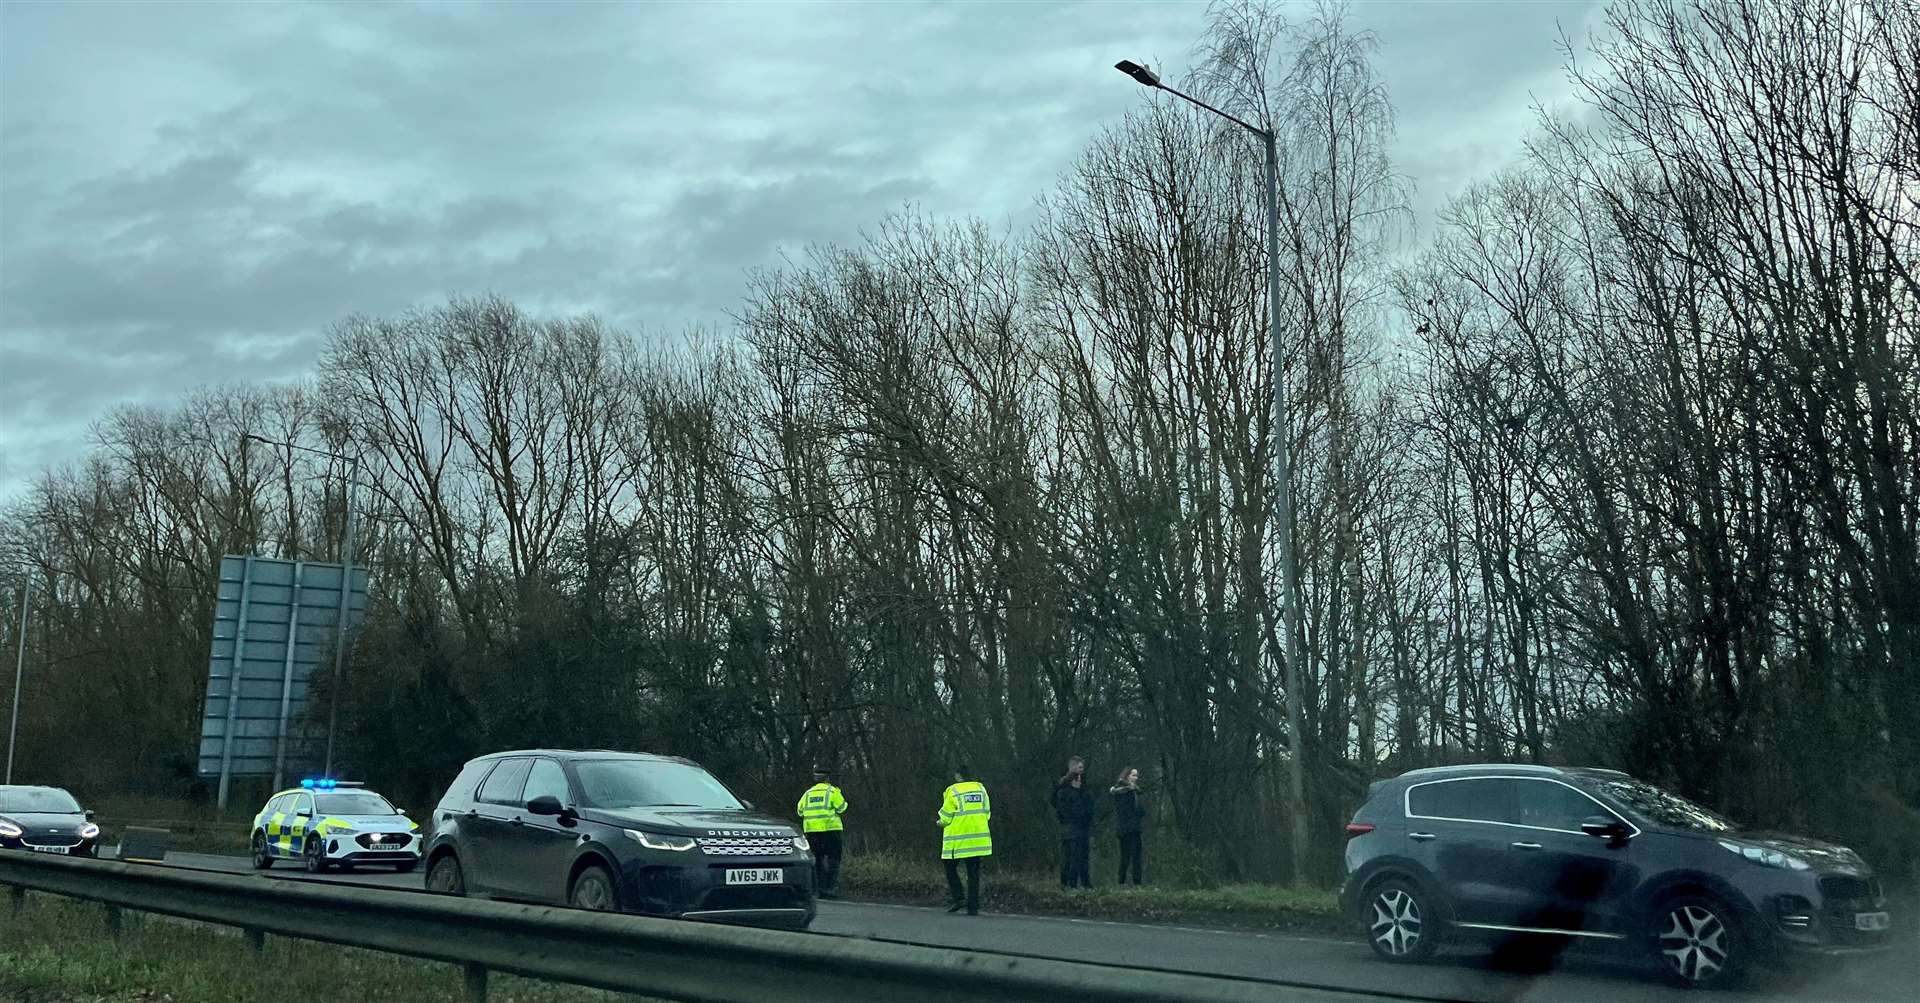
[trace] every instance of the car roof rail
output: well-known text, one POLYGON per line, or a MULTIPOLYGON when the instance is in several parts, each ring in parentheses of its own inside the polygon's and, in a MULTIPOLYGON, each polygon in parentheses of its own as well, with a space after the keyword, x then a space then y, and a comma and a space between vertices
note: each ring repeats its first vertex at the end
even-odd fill
POLYGON ((1423 768, 1407 771, 1399 776, 1405 777, 1438 775, 1450 773, 1498 771, 1510 773, 1548 775, 1562 775, 1566 772, 1560 768, 1538 764, 1486 763, 1458 764, 1423 768))

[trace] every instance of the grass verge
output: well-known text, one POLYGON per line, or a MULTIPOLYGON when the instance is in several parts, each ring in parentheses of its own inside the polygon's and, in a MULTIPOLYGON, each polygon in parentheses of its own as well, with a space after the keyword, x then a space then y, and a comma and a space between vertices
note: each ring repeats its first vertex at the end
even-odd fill
MULTIPOLYGON (((1002 871, 989 863, 983 874, 984 907, 995 912, 1069 916, 1152 923, 1202 923, 1238 927, 1347 933, 1333 893, 1322 889, 1263 884, 1230 884, 1209 888, 1107 885, 1088 890, 1069 891, 1060 887, 1056 875, 1030 871, 1002 871)), ((888 854, 866 854, 847 858, 841 878, 842 891, 848 898, 931 906, 945 903, 944 875, 939 862, 888 854)))
MULTIPOLYGON (((18 919, 0 906, 0 999, 25 1003, 228 1003, 235 1001, 282 1001, 315 988, 323 999, 463 1003, 467 999, 461 969, 452 965, 318 943, 269 937, 264 951, 255 953, 236 930, 126 912, 122 936, 116 940, 106 933, 103 906, 35 893, 18 919)), ((636 1003, 644 998, 495 974, 490 978, 489 999, 501 1003, 636 1003)))

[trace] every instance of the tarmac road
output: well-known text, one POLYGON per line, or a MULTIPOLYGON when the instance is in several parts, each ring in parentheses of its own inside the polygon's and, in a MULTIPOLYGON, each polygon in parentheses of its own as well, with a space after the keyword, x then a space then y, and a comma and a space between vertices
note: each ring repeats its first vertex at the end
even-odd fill
MULTIPOLYGON (((1580 951, 1508 964, 1482 949, 1458 948, 1425 965, 1401 966, 1379 962, 1359 940, 1048 917, 988 914, 972 917, 912 906, 837 901, 823 902, 811 932, 982 951, 1040 956, 1112 965, 1275 980, 1423 998, 1493 1003, 1700 1002, 1703 996, 1665 986, 1652 969, 1633 958, 1597 951, 1580 951)), ((1716 994, 1712 998, 1741 1003, 1869 1003, 1912 1000, 1920 981, 1920 942, 1908 931, 1906 949, 1804 967, 1789 976, 1765 976, 1748 989, 1716 994)), ((324 881, 424 892, 421 872, 400 875, 385 867, 315 876, 282 863, 261 875, 263 879, 324 881)), ((254 874, 247 858, 174 853, 167 856, 167 865, 254 874)))

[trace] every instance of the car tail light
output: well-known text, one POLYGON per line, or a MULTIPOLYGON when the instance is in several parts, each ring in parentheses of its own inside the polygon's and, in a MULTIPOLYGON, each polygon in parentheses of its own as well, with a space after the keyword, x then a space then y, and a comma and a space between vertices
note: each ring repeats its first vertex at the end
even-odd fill
POLYGON ((1348 837, 1351 838, 1366 834, 1375 830, 1376 826, 1369 823, 1349 822, 1345 827, 1345 831, 1348 837))

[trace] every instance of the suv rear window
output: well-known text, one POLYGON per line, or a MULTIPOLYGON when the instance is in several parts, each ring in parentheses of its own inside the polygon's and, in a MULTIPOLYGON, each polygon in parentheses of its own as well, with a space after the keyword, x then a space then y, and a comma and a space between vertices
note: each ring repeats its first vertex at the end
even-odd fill
POLYGON ((1434 781, 1416 785, 1408 790, 1408 815, 1430 818, 1509 823, 1515 821, 1513 782, 1510 778, 1472 778, 1467 779, 1434 781))
POLYGON ((442 797, 439 805, 449 807, 467 803, 474 799, 478 787, 482 779, 496 763, 490 760, 479 760, 467 763, 458 776, 442 797))
POLYGON ((519 796, 532 763, 532 759, 520 758, 503 761, 493 772, 479 790, 478 800, 491 803, 506 804, 520 803, 519 796))

